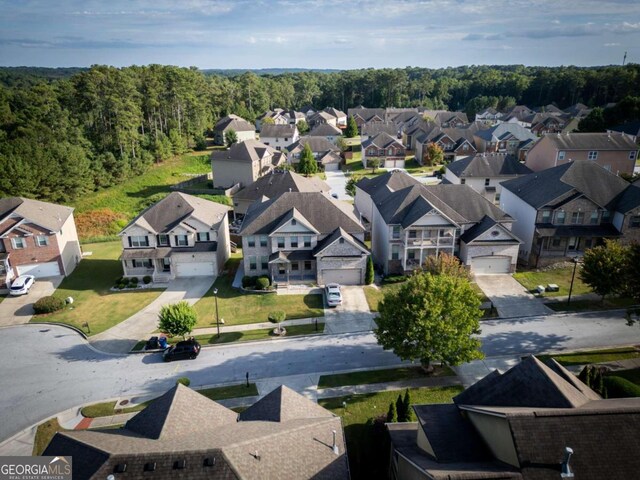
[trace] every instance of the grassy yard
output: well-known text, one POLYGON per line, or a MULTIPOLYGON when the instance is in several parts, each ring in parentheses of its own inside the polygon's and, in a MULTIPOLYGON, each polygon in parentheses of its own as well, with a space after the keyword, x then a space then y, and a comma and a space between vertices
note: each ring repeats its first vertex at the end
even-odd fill
POLYGON ((608 375, 624 378, 629 381, 639 386, 640 386, 640 367, 635 369, 621 370, 613 371, 608 375))
POLYGON ((218 289, 218 307, 219 317, 225 320, 225 325, 234 325, 254 323, 267 321, 269 312, 276 310, 284 310, 287 319, 320 317, 324 315, 322 294, 298 295, 278 295, 274 293, 260 294, 242 293, 231 286, 241 258, 237 253, 226 265, 227 274, 219 277, 213 286, 202 299, 195 304, 199 319, 196 328, 209 327, 215 326, 216 316, 215 298, 213 292, 214 287, 218 289))
MULTIPOLYGON (((370 394, 358 395, 319 400, 319 404, 342 418, 346 438, 351 478, 355 480, 362 479, 387 479, 386 463, 388 459, 389 450, 385 440, 386 434, 376 435, 375 427, 371 424, 371 420, 386 414, 391 402, 395 402, 399 394, 404 394, 404 391, 389 391, 370 394), (346 409, 342 405, 344 400, 347 404, 346 409)), ((453 397, 462 391, 462 387, 443 387, 439 388, 426 388, 410 389, 411 405, 442 403, 451 403, 453 397)))
POLYGON ((116 279, 122 275, 122 268, 121 263, 118 259, 122 248, 120 242, 104 242, 106 243, 87 244, 83 246, 84 252, 92 252, 91 256, 84 257, 72 274, 64 280, 54 295, 61 298, 72 297, 75 302, 58 312, 47 315, 38 315, 33 317, 32 322, 58 322, 74 326, 84 330, 81 325, 88 320, 91 331, 89 335, 95 335, 119 323, 148 305, 161 294, 161 290, 142 289, 133 291, 111 292, 110 288, 114 285, 116 279))
POLYGON ((436 366, 433 374, 427 376, 421 367, 405 367, 389 369, 361 371, 339 374, 321 376, 318 383, 318 388, 328 388, 352 385, 358 385, 389 382, 401 380, 420 378, 429 378, 445 376, 455 376, 455 373, 447 366, 440 367, 436 366))
MULTIPOLYGON (((547 286, 549 284, 556 284, 560 287, 558 292, 546 292, 542 295, 546 297, 553 296, 567 296, 569 292, 573 270, 573 266, 546 271, 523 271, 513 274, 513 277, 524 286, 527 290, 532 291, 539 285, 547 286)), ((591 288, 580 280, 579 275, 579 267, 576 273, 572 293, 574 295, 586 294, 591 292, 591 288)))
POLYGON ((637 304, 631 298, 619 298, 613 297, 611 298, 605 298, 604 302, 597 300, 573 300, 568 305, 566 301, 555 303, 547 303, 546 305, 554 311, 592 311, 624 308, 637 304))
MULTIPOLYGON (((198 152, 175 157, 153 166, 145 173, 130 179, 119 185, 85 195, 74 203, 76 224, 81 241, 88 241, 92 239, 107 238, 116 235, 127 222, 149 205, 159 200, 170 193, 169 186, 188 179, 185 174, 203 174, 211 171, 208 153, 198 152)), ((230 205, 230 200, 223 196, 206 195, 205 198, 230 205)))
POLYGON ((567 366, 583 365, 597 363, 637 358, 640 358, 640 348, 628 347, 620 347, 620 348, 586 351, 581 351, 564 354, 552 355, 541 355, 537 357, 542 360, 552 357, 561 364, 567 366))
POLYGON ((347 162, 341 166, 342 170, 351 174, 354 174, 371 178, 382 174, 386 172, 386 169, 382 168, 377 168, 374 174, 372 169, 363 167, 361 157, 361 152, 354 152, 352 158, 346 161, 347 162))
POLYGON ((116 408, 116 401, 107 402, 103 402, 83 407, 80 412, 84 417, 91 418, 110 416, 118 414, 122 414, 138 412, 144 409, 153 400, 150 400, 134 406, 125 408, 116 408))
POLYGON ((438 170, 442 167, 440 165, 436 166, 432 166, 420 165, 417 161, 414 156, 406 157, 405 164, 405 168, 409 174, 414 175, 428 175, 432 174, 434 170, 438 170))
POLYGON ((35 437, 32 456, 40 456, 56 433, 60 431, 66 431, 58 424, 57 418, 53 418, 40 424, 37 429, 35 437))

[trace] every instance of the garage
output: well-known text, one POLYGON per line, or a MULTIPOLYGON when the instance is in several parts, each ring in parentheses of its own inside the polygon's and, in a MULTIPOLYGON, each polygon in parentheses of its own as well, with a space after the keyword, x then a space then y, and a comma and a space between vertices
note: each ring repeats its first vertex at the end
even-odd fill
POLYGON ((189 263, 178 263, 176 266, 176 277, 184 277, 207 276, 215 276, 214 262, 207 262, 197 263, 191 262, 189 263))
POLYGON ((339 171, 340 167, 341 166, 337 163, 328 163, 330 164, 325 164, 324 167, 325 171, 339 171))
POLYGON ((511 262, 511 257, 501 256, 482 256, 472 258, 471 263, 471 271, 475 274, 502 274, 510 272, 511 262))
POLYGON ((328 269, 326 270, 322 270, 322 277, 324 284, 333 283, 337 283, 343 285, 359 285, 362 283, 361 276, 361 269, 328 269))
POLYGON ((52 277, 61 275, 58 262, 42 262, 44 263, 39 263, 23 265, 17 266, 18 275, 32 275, 37 278, 52 277))

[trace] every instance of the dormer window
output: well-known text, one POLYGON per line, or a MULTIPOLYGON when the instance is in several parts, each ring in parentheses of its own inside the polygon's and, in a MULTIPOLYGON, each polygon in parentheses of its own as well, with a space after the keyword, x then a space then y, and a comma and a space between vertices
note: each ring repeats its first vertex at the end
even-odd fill
POLYGON ((188 240, 187 235, 176 235, 175 238, 175 245, 179 247, 184 247, 188 246, 188 240))

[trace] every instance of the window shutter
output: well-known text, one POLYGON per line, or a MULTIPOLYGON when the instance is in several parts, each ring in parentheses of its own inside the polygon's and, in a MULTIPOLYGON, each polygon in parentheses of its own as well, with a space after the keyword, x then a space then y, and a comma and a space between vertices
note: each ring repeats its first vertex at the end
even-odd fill
POLYGON ((132 247, 132 240, 130 236, 129 235, 128 240, 129 247, 132 247))

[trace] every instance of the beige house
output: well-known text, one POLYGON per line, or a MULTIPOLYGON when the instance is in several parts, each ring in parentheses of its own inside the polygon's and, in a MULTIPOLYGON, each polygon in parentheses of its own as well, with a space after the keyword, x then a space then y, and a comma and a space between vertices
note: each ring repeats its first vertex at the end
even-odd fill
POLYGON ((138 277, 151 276, 154 282, 165 282, 176 277, 217 276, 230 256, 228 213, 230 207, 179 192, 173 192, 162 200, 149 207, 129 223, 120 233, 123 251, 121 257, 125 277, 138 277))
POLYGON ((217 145, 226 145, 226 134, 232 129, 236 134, 238 144, 247 140, 255 140, 256 136, 255 127, 250 123, 244 119, 234 114, 230 114, 217 122, 213 129, 214 137, 214 143, 217 145))
POLYGON ((526 157, 526 166, 535 172, 574 161, 589 161, 597 164, 617 175, 624 173, 629 175, 633 174, 634 168, 638 153, 638 147, 630 136, 624 133, 581 133, 549 134, 545 135, 531 147, 526 157))
POLYGON ((249 140, 233 145, 230 149, 223 151, 214 151, 211 155, 211 162, 213 174, 213 184, 214 188, 226 189, 238 185, 242 187, 249 185, 262 176, 269 173, 280 165, 286 162, 286 158, 284 154, 257 140, 249 140))
POLYGON ((18 276, 28 274, 40 278, 71 274, 81 259, 82 255, 73 215, 74 208, 20 197, 7 197, 0 199, 0 291, 8 288, 11 280, 18 276))

